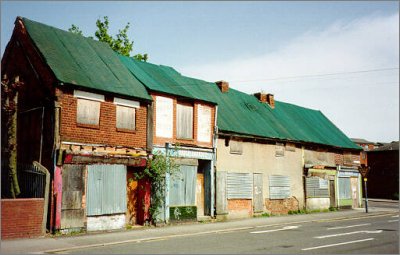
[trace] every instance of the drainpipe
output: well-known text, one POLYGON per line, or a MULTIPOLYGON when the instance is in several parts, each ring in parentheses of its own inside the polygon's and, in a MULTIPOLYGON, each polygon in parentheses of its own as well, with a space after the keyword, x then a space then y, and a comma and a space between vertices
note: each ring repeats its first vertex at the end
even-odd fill
POLYGON ((216 207, 216 191, 215 193, 216 185, 216 180, 215 176, 216 176, 217 158, 216 154, 217 152, 218 132, 217 117, 218 119, 218 105, 216 105, 215 108, 215 119, 214 126, 213 147, 213 160, 212 165, 210 171, 210 183, 213 184, 211 188, 211 197, 210 202, 211 206, 210 211, 211 209, 211 217, 215 217, 216 207))
POLYGON ((337 208, 341 207, 340 206, 340 201, 339 196, 340 198, 339 191, 340 193, 339 186, 339 175, 338 177, 340 170, 341 172, 341 167, 342 166, 338 165, 336 179, 336 186, 337 194, 336 192, 337 200, 337 208))
POLYGON ((44 122, 44 111, 45 109, 43 105, 42 109, 41 122, 41 129, 40 146, 39 163, 42 164, 42 158, 43 142, 43 138, 44 122))
MULTIPOLYGON (((165 180, 165 190, 164 209, 164 222, 167 223, 168 223, 169 219, 169 183, 170 171, 169 166, 166 173, 165 180)), ((166 143, 165 147, 166 149, 166 161, 169 161, 169 151, 170 143, 166 143)), ((168 163, 166 162, 167 163, 166 165, 168 166, 168 163)))

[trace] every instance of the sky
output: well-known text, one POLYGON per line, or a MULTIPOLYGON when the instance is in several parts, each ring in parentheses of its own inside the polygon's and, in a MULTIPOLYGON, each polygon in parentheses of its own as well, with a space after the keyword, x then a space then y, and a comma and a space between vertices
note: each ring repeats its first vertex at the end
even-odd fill
POLYGON ((66 30, 74 24, 80 28, 85 36, 93 36, 96 29, 95 21, 107 15, 110 21, 110 31, 113 35, 130 22, 129 37, 134 40, 134 53, 148 53, 150 63, 171 66, 184 75, 213 82, 220 80, 229 81, 230 87, 250 94, 258 92, 272 93, 277 100, 319 110, 349 137, 365 139, 374 142, 390 142, 399 139, 399 1, 393 1, 287 1, 254 1, 223 1, 217 2, 207 1, 149 2, 133 1, 1 1, 1 52, 2 56, 12 33, 16 17, 20 16, 66 30))

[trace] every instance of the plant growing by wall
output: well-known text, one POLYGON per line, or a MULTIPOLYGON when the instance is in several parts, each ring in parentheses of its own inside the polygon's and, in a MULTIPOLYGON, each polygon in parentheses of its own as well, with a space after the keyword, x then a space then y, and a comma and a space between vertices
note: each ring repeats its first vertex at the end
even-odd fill
POLYGON ((151 198, 149 210, 150 214, 150 219, 151 223, 155 225, 157 222, 158 217, 162 211, 164 207, 166 191, 166 178, 167 172, 171 177, 178 170, 179 166, 176 164, 175 159, 168 154, 164 154, 160 152, 153 155, 153 158, 149 159, 145 170, 141 172, 135 174, 135 179, 149 178, 151 185, 151 198))

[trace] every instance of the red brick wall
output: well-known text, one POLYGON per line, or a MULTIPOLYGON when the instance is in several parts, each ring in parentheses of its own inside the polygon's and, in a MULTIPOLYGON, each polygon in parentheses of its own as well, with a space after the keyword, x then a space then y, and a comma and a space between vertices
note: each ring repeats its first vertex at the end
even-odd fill
POLYGON ((249 215, 247 216, 252 216, 252 200, 250 199, 228 199, 228 210, 230 214, 233 213, 237 213, 241 211, 249 215))
POLYGON ((194 113, 193 116, 194 123, 193 128, 193 140, 182 140, 176 138, 176 117, 177 99, 172 96, 169 96, 161 94, 154 93, 152 94, 154 105, 153 115, 154 119, 153 124, 153 143, 156 145, 164 146, 166 142, 183 144, 194 145, 212 148, 212 140, 214 128, 215 118, 215 108, 212 104, 202 103, 195 102, 193 106, 194 113), (165 138, 156 136, 156 111, 157 107, 156 102, 156 96, 161 96, 171 98, 173 99, 173 138, 165 138), (201 142, 197 141, 198 113, 198 108, 197 110, 199 104, 205 105, 211 107, 211 137, 209 143, 201 142))
POLYGON ((56 93, 61 106, 61 140, 64 141, 85 143, 94 144, 101 144, 113 146, 123 146, 141 148, 146 148, 147 126, 147 108, 145 104, 141 103, 140 108, 136 110, 136 130, 134 133, 130 132, 117 131, 116 124, 116 106, 113 102, 114 97, 105 95, 105 102, 101 102, 99 128, 93 128, 83 127, 77 125, 77 99, 73 95, 73 89, 69 88, 62 91, 58 88, 56 93))
POLYGON ((21 238, 25 238, 36 237, 44 235, 42 232, 42 224, 43 214, 44 198, 31 198, 27 199, 1 199, 1 239, 21 238))
POLYGON ((293 197, 292 198, 282 199, 265 199, 265 202, 266 208, 270 213, 275 214, 288 214, 289 211, 299 210, 299 203, 297 199, 293 197))

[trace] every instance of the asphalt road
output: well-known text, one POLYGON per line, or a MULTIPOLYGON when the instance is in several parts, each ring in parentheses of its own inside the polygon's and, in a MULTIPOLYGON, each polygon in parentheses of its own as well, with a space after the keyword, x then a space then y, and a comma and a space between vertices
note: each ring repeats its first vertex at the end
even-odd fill
POLYGON ((326 253, 335 254, 369 254, 374 253, 399 254, 399 213, 390 215, 347 219, 322 220, 314 222, 309 222, 258 226, 252 229, 231 229, 225 232, 165 237, 139 242, 110 245, 101 247, 88 248, 70 251, 66 251, 62 253, 97 254, 203 254, 318 254, 326 253))

